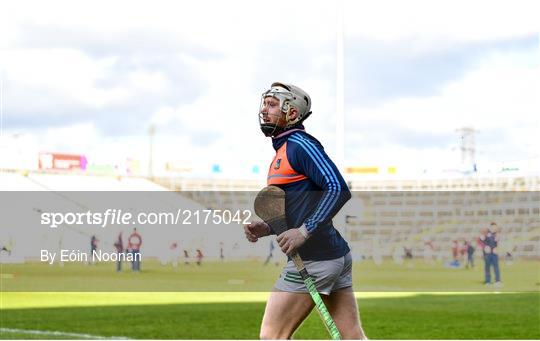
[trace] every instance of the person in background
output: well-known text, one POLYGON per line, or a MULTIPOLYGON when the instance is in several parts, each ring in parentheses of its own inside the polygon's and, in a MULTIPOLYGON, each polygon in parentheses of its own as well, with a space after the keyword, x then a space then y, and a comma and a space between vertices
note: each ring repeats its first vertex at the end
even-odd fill
POLYGON ((484 259, 484 281, 485 285, 491 285, 491 267, 493 267, 495 278, 495 286, 500 286, 502 285, 500 273, 498 253, 497 249, 499 237, 499 229, 496 223, 492 222, 489 228, 482 228, 480 236, 478 240, 478 244, 482 247, 484 259))
POLYGON ((196 262, 198 266, 202 265, 202 260, 204 256, 201 250, 199 249, 197 249, 196 252, 196 257, 197 261, 196 262))
POLYGON ((450 263, 450 267, 457 268, 460 266, 459 257, 459 245, 458 240, 453 240, 451 244, 452 260, 450 263))
POLYGON ((133 256, 132 267, 132 271, 137 272, 141 271, 140 270, 140 248, 142 244, 142 239, 136 228, 134 228, 132 233, 129 237, 128 242, 128 247, 133 256))
POLYGON ((169 259, 174 269, 175 268, 178 266, 179 249, 179 246, 177 241, 174 241, 170 244, 169 249, 170 253, 169 254, 169 259))
POLYGON ((274 244, 273 240, 270 240, 269 249, 269 253, 264 263, 264 265, 267 265, 273 257, 273 251, 275 247, 274 244))
POLYGON ((185 248, 183 251, 184 255, 184 259, 185 259, 184 263, 185 265, 189 265, 190 261, 189 263, 189 254, 187 250, 185 248))
POLYGON ((465 241, 467 257, 466 268, 474 268, 474 255, 475 249, 471 242, 467 240, 465 241))
POLYGON ((95 265, 95 262, 93 261, 94 257, 93 258, 94 252, 97 252, 98 246, 99 241, 95 235, 93 235, 91 236, 90 245, 90 249, 91 247, 90 254, 90 259, 91 259, 90 263, 91 265, 95 265))
POLYGON ((114 246, 118 255, 118 259, 116 263, 116 270, 117 272, 121 272, 122 268, 122 264, 121 255, 123 255, 124 251, 123 241, 122 236, 122 232, 119 232, 118 236, 114 244, 114 246))
POLYGON ((220 242, 220 260, 223 262, 225 258, 224 253, 224 243, 222 242, 220 242))

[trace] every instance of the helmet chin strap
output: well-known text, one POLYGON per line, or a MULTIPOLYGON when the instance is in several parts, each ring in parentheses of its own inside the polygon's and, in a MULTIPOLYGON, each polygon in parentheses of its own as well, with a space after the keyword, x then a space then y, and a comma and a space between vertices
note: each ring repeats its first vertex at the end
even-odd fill
MULTIPOLYGON (((291 128, 293 126, 290 126, 288 122, 285 127, 280 127, 276 124, 272 123, 260 123, 261 130, 264 134, 265 136, 269 137, 273 137, 277 136, 287 130, 291 128)), ((285 116, 287 120, 288 121, 291 109, 289 105, 287 105, 286 109, 285 116)))
POLYGON ((284 130, 285 129, 280 127, 275 124, 269 123, 262 123, 260 124, 261 130, 265 136, 270 137, 274 137, 280 134, 284 131, 284 130))

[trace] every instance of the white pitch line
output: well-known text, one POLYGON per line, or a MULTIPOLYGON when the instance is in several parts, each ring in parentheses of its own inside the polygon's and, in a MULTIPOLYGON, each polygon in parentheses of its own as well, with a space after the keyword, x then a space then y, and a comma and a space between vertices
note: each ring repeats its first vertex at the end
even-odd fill
POLYGON ((102 340, 109 339, 114 339, 129 340, 129 338, 125 337, 114 336, 106 337, 95 335, 80 333, 73 333, 57 331, 34 330, 30 330, 9 328, 0 328, 0 333, 8 332, 15 333, 37 335, 65 336, 89 339, 98 339, 102 340))

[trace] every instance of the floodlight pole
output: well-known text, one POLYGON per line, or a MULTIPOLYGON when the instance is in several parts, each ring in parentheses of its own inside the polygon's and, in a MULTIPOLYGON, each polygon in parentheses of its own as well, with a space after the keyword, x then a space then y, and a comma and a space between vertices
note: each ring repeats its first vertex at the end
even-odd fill
POLYGON ((345 143, 345 133, 344 100, 344 17, 344 0, 338 0, 336 8, 337 21, 336 34, 336 116, 336 163, 338 168, 342 171, 345 169, 345 149, 344 151, 345 143))

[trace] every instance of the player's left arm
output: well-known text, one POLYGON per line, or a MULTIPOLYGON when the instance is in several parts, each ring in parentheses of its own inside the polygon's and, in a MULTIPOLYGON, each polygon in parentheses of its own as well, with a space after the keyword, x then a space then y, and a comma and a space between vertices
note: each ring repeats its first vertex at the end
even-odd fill
POLYGON ((325 152, 323 147, 317 141, 296 135, 289 139, 291 155, 289 159, 290 164, 296 171, 305 175, 318 185, 322 189, 323 193, 316 208, 312 214, 304 221, 304 225, 308 233, 311 234, 320 226, 333 218, 351 197, 350 191, 345 181, 336 166, 325 152))

